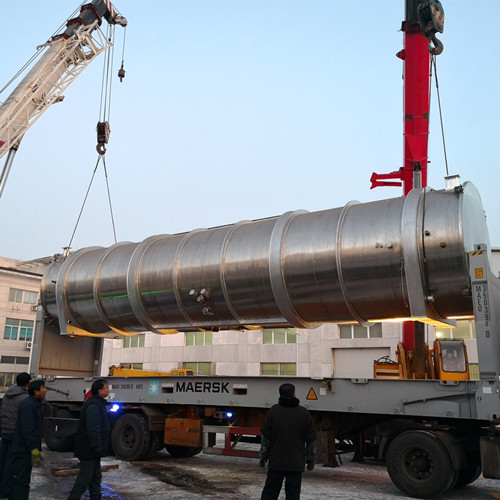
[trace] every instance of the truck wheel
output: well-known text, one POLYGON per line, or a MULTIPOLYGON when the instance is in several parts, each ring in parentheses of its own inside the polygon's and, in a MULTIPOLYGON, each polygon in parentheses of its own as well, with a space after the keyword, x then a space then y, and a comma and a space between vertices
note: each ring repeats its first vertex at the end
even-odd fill
POLYGON ((66 452, 74 450, 75 438, 75 434, 70 435, 66 435, 62 434, 56 432, 52 426, 45 424, 44 436, 44 440, 49 450, 59 452, 66 452))
POLYGON ((444 444, 432 433, 425 431, 407 431, 397 436, 389 446, 387 454, 387 468, 392 481, 399 489, 409 496, 420 498, 432 498, 442 494, 449 489, 455 480, 456 472, 453 468, 452 461, 444 444))
POLYGON ((478 479, 481 474, 482 470, 480 454, 475 452, 474 454, 467 454, 467 465, 463 468, 458 471, 458 478, 454 486, 456 488, 460 488, 464 487, 478 479))
POLYGON ((148 458, 154 455, 164 447, 164 437, 163 432, 151 432, 151 440, 149 448, 146 455, 148 458))
POLYGON ((172 456, 176 458, 185 458, 194 456, 198 454, 202 451, 202 448, 173 445, 165 445, 167 452, 172 456))
POLYGON ((44 441, 50 451, 64 452, 73 451, 75 442, 76 431, 78 423, 78 419, 74 419, 72 414, 67 409, 57 409, 57 417, 44 417, 44 441))
POLYGON ((119 459, 130 461, 139 460, 145 457, 149 449, 151 441, 151 434, 149 431, 147 421, 145 417, 139 414, 131 413, 122 415, 115 424, 112 431, 111 438, 111 443, 115 454, 119 459))

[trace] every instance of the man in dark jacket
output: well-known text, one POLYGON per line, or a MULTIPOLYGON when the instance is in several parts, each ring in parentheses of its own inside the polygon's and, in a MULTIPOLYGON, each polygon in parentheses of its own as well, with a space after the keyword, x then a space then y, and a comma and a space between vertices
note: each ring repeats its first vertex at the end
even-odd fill
POLYGON ((92 396, 86 400, 81 410, 79 422, 75 439, 75 456, 80 459, 80 469, 70 494, 67 500, 79 500, 88 488, 91 500, 101 500, 101 472, 100 457, 105 456, 109 441, 109 432, 105 399, 109 394, 109 387, 106 379, 96 379, 91 386, 92 396))
POLYGON ((16 385, 9 388, 3 397, 1 411, 1 430, 2 428, 0 451, 0 498, 7 497, 13 485, 12 460, 11 447, 20 404, 28 395, 27 391, 31 377, 28 373, 22 372, 16 376, 16 385))
POLYGON ((264 467, 267 460, 269 461, 266 482, 260 500, 278 500, 284 478, 286 478, 285 489, 287 500, 298 500, 300 496, 302 474, 307 461, 307 470, 314 470, 316 443, 316 435, 310 413, 307 409, 299 405, 300 401, 296 398, 294 384, 286 383, 279 387, 280 401, 270 409, 265 418, 264 423, 261 429, 262 439, 260 454, 260 466, 264 467))
POLYGON ((12 444, 13 465, 12 469, 14 476, 14 485, 12 490, 9 494, 9 500, 27 500, 29 496, 32 466, 40 466, 41 458, 41 443, 43 432, 41 404, 45 397, 47 391, 44 380, 36 380, 31 382, 28 388, 28 392, 29 396, 21 402, 15 428, 12 444))

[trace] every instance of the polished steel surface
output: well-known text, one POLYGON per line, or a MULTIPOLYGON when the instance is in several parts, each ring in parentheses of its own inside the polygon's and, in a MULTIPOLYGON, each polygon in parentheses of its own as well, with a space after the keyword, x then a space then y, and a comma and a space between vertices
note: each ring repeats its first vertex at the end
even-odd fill
POLYGON ((42 304, 46 314, 62 324, 93 333, 104 333, 110 330, 128 333, 151 330, 161 332, 291 325, 304 328, 327 322, 357 321, 364 322, 392 318, 442 318, 472 314, 467 253, 478 243, 489 244, 484 212, 479 195, 472 184, 466 182, 460 189, 439 191, 414 190, 409 196, 366 203, 350 203, 344 207, 312 213, 301 211, 287 213, 282 216, 178 234, 154 236, 140 243, 121 243, 106 249, 95 247, 74 252, 65 259, 52 264, 45 274, 42 285, 42 304))

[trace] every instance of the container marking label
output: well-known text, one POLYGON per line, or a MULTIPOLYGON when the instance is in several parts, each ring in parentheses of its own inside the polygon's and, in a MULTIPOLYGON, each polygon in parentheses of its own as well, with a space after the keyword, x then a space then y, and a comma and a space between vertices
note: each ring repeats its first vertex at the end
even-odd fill
POLYGON ((160 385, 159 380, 151 380, 150 382, 149 380, 148 394, 151 395, 158 395, 160 392, 160 385))
POLYGON ((207 393, 225 393, 229 394, 229 382, 188 382, 185 381, 181 382, 176 382, 176 392, 184 392, 207 393))

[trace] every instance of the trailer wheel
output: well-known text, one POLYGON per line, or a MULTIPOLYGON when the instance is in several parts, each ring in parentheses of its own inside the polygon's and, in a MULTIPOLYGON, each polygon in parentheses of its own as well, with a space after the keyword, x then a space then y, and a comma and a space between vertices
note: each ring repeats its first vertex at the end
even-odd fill
POLYGON ((190 447, 175 445, 165 445, 167 452, 172 456, 176 458, 186 458, 194 456, 198 454, 202 451, 202 447, 190 447))
POLYGON ((424 431, 407 431, 397 436, 389 446, 387 454, 387 468, 392 481, 399 489, 409 496, 420 498, 432 498, 442 494, 450 488, 455 480, 456 472, 453 467, 451 458, 444 444, 434 434, 424 431))
POLYGON ((111 438, 111 443, 115 454, 119 459, 130 461, 139 460, 145 457, 150 447, 151 439, 151 434, 149 431, 147 421, 145 417, 139 414, 131 413, 127 413, 120 417, 113 427, 111 438))

